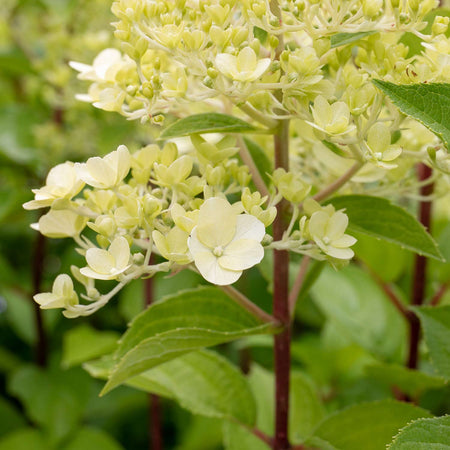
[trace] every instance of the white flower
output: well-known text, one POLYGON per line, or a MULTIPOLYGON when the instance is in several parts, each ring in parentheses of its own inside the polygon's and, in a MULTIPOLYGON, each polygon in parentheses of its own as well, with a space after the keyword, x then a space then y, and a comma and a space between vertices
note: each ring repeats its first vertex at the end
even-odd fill
POLYGON ((334 258, 341 259, 350 259, 354 256, 354 252, 349 247, 356 243, 356 239, 350 235, 344 234, 348 224, 348 216, 341 211, 333 212, 329 210, 322 209, 313 213, 309 222, 309 233, 314 241, 324 253, 334 258))
POLYGON ((47 177, 45 186, 39 189, 34 189, 35 199, 24 204, 23 207, 28 210, 51 206, 55 200, 62 199, 70 199, 79 193, 85 184, 78 176, 73 163, 67 161, 66 163, 60 164, 51 169, 47 177))
POLYGON ((70 210, 51 210, 46 214, 41 217, 38 223, 32 224, 31 227, 47 237, 54 238, 62 238, 78 236, 84 229, 88 220, 86 217, 81 216, 70 210))
POLYGON ((61 308, 78 304, 78 297, 74 289, 72 280, 67 274, 59 274, 53 283, 52 292, 36 294, 33 298, 39 304, 42 309, 61 308))
POLYGON ((238 214, 236 209, 223 198, 214 197, 205 201, 200 208, 198 220, 198 225, 194 227, 188 240, 188 246, 197 268, 206 280, 217 285, 226 285, 234 283, 241 275, 243 271, 259 263, 264 255, 264 249, 260 243, 265 235, 265 228, 262 222, 249 214, 238 214))
POLYGON ((122 62, 122 56, 119 50, 111 48, 107 48, 99 53, 93 62, 92 66, 74 61, 70 61, 69 64, 72 68, 79 72, 78 78, 82 80, 101 81, 114 81, 114 77, 122 62))
POLYGON ((379 122, 373 125, 369 130, 367 138, 367 145, 369 152, 365 155, 368 160, 375 163, 378 166, 385 169, 397 168, 397 164, 391 162, 401 155, 402 150, 399 146, 391 145, 391 134, 387 126, 379 122))
POLYGON ((76 163, 75 166, 79 177, 87 184, 94 187, 102 189, 107 189, 115 186, 125 178, 130 169, 130 162, 131 158, 128 150, 125 145, 120 145, 117 150, 110 153, 103 158, 97 157, 89 158, 86 163, 76 163))
POLYGON ((250 47, 245 47, 235 56, 228 53, 221 53, 216 56, 215 63, 218 70, 228 77, 235 81, 248 82, 254 81, 262 76, 271 64, 271 58, 265 58, 258 60, 255 51, 250 47))
POLYGON ((320 95, 315 99, 312 109, 312 113, 315 123, 307 122, 314 127, 331 135, 339 135, 347 133, 355 128, 355 126, 350 124, 350 113, 348 105, 344 102, 340 101, 334 103, 330 105, 326 99, 320 95))
POLYGON ((130 261, 130 248, 128 242, 125 237, 119 236, 111 244, 108 250, 96 248, 91 248, 86 251, 86 259, 88 266, 80 269, 81 274, 87 277, 96 279, 107 280, 115 279, 119 275, 127 270, 131 266, 130 261))

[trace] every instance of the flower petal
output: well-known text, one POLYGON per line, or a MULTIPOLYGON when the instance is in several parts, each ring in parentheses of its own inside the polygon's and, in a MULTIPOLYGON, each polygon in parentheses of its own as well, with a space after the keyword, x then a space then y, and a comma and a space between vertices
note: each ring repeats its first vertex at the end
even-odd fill
POLYGON ((333 241, 342 237, 348 225, 348 217, 344 212, 338 211, 329 218, 328 223, 326 229, 326 234, 329 238, 329 239, 333 241))
MULTIPOLYGON (((102 249, 95 248, 91 248, 86 251, 86 260, 88 265, 95 273, 102 274, 111 274, 115 266, 115 261, 113 256, 107 251, 102 249)), ((85 276, 91 276, 90 274, 85 276)))
POLYGON ((252 267, 260 262, 264 256, 264 250, 261 244, 255 240, 249 239, 240 239, 238 240, 234 240, 227 246, 223 255, 218 260, 221 267, 228 270, 241 271, 252 267))
POLYGON ((194 260, 195 265, 205 279, 210 282, 217 285, 228 285, 234 283, 241 275, 243 271, 232 271, 224 269, 219 265, 218 260, 212 253, 211 251, 204 251, 197 254, 194 260))
POLYGON ((345 248, 349 247, 353 245, 357 242, 357 239, 352 236, 345 234, 340 238, 332 241, 332 243, 333 247, 340 248, 345 248))
POLYGON ((125 237, 121 236, 115 239, 111 244, 108 251, 114 259, 115 263, 114 267, 119 271, 125 268, 129 264, 130 256, 130 248, 128 242, 125 237))
POLYGON ((188 247, 194 259, 195 259, 196 255, 199 253, 207 251, 211 252, 210 248, 205 246, 198 238, 197 233, 197 227, 194 227, 189 238, 188 239, 188 247))
POLYGON ((243 239, 251 239, 260 242, 264 238, 265 234, 265 227, 263 223, 255 217, 251 215, 247 214, 241 214, 236 217, 236 231, 232 241, 243 239))

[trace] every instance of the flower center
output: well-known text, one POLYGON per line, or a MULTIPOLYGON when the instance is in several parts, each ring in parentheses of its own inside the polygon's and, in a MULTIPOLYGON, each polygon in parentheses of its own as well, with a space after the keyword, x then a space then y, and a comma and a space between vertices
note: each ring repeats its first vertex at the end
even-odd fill
POLYGON ((322 238, 322 240, 325 245, 328 245, 330 242, 330 238, 326 236, 322 238))
POLYGON ((214 248, 213 253, 216 257, 219 257, 223 255, 224 250, 222 246, 216 246, 218 247, 214 248))

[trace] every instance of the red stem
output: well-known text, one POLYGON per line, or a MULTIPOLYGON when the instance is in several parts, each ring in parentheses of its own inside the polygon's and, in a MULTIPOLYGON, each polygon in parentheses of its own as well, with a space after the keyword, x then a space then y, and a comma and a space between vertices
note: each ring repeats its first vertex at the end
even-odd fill
MULTIPOLYGON (((273 444, 273 450, 285 450, 290 448, 288 437, 289 402, 290 376, 290 358, 291 326, 289 304, 288 272, 289 268, 289 256, 288 251, 274 250, 274 275, 273 302, 273 315, 284 327, 283 331, 275 336, 274 349, 275 379, 275 434, 273 444)), ((281 124, 280 133, 274 136, 275 156, 275 168, 282 167, 288 170, 288 156, 289 122, 284 120, 281 124)), ((273 236, 275 241, 281 240, 286 227, 284 219, 287 204, 284 200, 277 205, 277 215, 273 225, 273 236)))
POLYGON ((45 236, 39 233, 36 240, 33 253, 32 266, 32 291, 31 300, 33 304, 37 337, 36 350, 36 361, 39 366, 45 367, 47 363, 47 354, 48 352, 47 339, 44 327, 42 311, 39 305, 34 301, 33 296, 41 292, 41 288, 44 268, 45 250, 46 239, 45 236))
MULTIPOLYGON (((162 427, 161 418, 161 405, 159 396, 154 394, 149 394, 149 438, 149 450, 163 450, 163 445, 162 427)), ((154 302, 154 282, 153 278, 144 279, 144 284, 145 306, 148 307, 154 302)), ((151 257, 150 264, 153 263, 151 257)))
MULTIPOLYGON (((412 291, 412 305, 419 306, 423 304, 425 298, 426 274, 427 261, 426 257, 417 254, 415 258, 414 273, 412 291)), ((418 317, 414 315, 409 318, 410 327, 409 348, 407 367, 413 369, 417 368, 418 362, 418 351, 420 336, 420 323, 418 317)), ((421 201, 419 205, 419 220, 429 232, 431 221, 431 211, 432 205, 431 201, 421 201)), ((432 169, 423 163, 419 163, 417 167, 417 177, 420 182, 426 180, 432 176, 432 169)), ((429 183, 421 187, 420 192, 420 196, 428 196, 432 194, 433 190, 433 183, 429 183)))

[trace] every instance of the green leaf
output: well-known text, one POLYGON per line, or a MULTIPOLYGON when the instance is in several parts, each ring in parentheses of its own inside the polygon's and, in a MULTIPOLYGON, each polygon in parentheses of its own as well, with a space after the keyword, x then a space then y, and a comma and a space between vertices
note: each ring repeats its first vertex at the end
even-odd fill
POLYGON ((134 320, 129 329, 123 337, 116 355, 119 361, 102 393, 106 393, 128 379, 162 363, 170 360, 197 349, 235 340, 241 337, 257 334, 273 333, 277 331, 273 323, 264 322, 256 317, 236 303, 218 288, 208 287, 204 287, 187 291, 171 296, 151 306, 134 320))
POLYGON ((408 425, 400 431, 388 448, 390 450, 441 450, 450 450, 450 416, 443 416, 443 417, 419 419, 408 425))
POLYGON ((231 422, 224 422, 223 427, 223 443, 225 450, 241 450, 245 449, 258 450, 270 450, 270 447, 259 438, 252 434, 251 432, 235 423, 231 422))
POLYGON ((33 422, 44 427, 51 441, 55 444, 68 435, 73 430, 80 420, 85 406, 89 398, 91 381, 88 376, 80 370, 61 371, 57 370, 45 372, 36 367, 26 366, 14 373, 10 380, 9 391, 23 402, 28 416, 33 422))
POLYGON ((252 125, 238 118, 224 114, 218 113, 206 113, 204 114, 197 114, 181 119, 164 129, 160 136, 160 139, 166 139, 191 135, 192 134, 202 134, 219 132, 230 133, 236 133, 255 132, 259 130, 252 125))
MULTIPOLYGON (((203 350, 186 354, 178 358, 160 365, 133 378, 128 379, 126 383, 131 386, 175 400, 184 408, 194 414, 224 419, 233 419, 249 425, 254 425, 256 412, 252 394, 245 378, 228 360, 212 351, 203 350)), ((96 363, 88 363, 83 366, 93 375, 103 377, 108 374, 104 365, 101 369, 96 363)))
POLYGON ((314 300, 328 320, 342 336, 359 345, 373 354, 384 359, 396 361, 401 359, 406 341, 406 325, 405 321, 371 277, 362 270, 354 266, 349 266, 338 272, 329 267, 325 268, 321 275, 311 289, 311 294, 314 300))
POLYGON ((398 85, 388 82, 380 80, 373 80, 373 83, 384 92, 401 111, 417 120, 437 135, 445 144, 449 149, 450 135, 450 84, 446 83, 432 83, 426 84, 398 85))
POLYGON ((90 427, 84 427, 71 438, 69 444, 63 447, 62 450, 81 450, 79 449, 88 450, 123 450, 123 447, 111 436, 102 430, 90 427))
POLYGON ((70 330, 65 334, 63 342, 63 350, 62 365, 66 368, 78 365, 86 361, 97 358, 108 353, 113 352, 116 348, 120 335, 112 331, 99 331, 86 324, 83 324, 70 330))
POLYGON ((320 141, 330 150, 335 154, 342 157, 346 157, 347 155, 347 153, 343 150, 336 144, 330 141, 324 140, 320 141))
POLYGON ((369 31, 350 33, 338 33, 330 37, 331 43, 331 48, 334 48, 352 43, 361 39, 367 36, 373 35, 379 31, 373 30, 369 31))
POLYGON ((406 403, 390 400, 382 400, 382 401, 358 404, 333 414, 324 420, 315 431, 315 436, 329 443, 340 450, 384 450, 398 430, 413 420, 424 417, 432 417, 427 411, 418 407, 406 403))
POLYGON ((402 208, 392 204, 387 200, 383 198, 360 195, 349 195, 334 198, 329 201, 337 209, 344 209, 349 218, 349 222, 348 231, 354 231, 381 239, 395 244, 424 256, 442 260, 442 256, 433 238, 427 233, 425 229, 412 215, 402 208))
POLYGON ((262 178, 266 185, 270 185, 270 179, 268 174, 271 174, 273 171, 273 166, 266 153, 263 148, 253 141, 245 137, 244 139, 245 144, 262 178))
POLYGON ((25 426, 26 424, 24 417, 20 413, 13 404, 8 401, 2 397, 0 397, 0 415, 1 419, 0 424, 0 436, 2 437, 6 434, 18 428, 25 426))
POLYGON ((400 365, 390 364, 378 364, 376 365, 368 366, 366 369, 366 373, 373 379, 382 383, 389 387, 396 386, 403 392, 411 397, 417 397, 426 390, 440 388, 446 384, 444 379, 415 370, 409 369, 400 365))
POLYGON ((22 428, 14 431, 10 433, 2 439, 0 441, 0 450, 49 450, 49 446, 41 432, 35 429, 30 427, 31 428, 22 428))
POLYGON ((431 360, 434 366, 448 381, 450 378, 450 348, 449 344, 450 340, 450 304, 444 306, 434 307, 426 306, 413 308, 414 312, 419 316, 424 332, 424 338, 430 353, 431 360))

